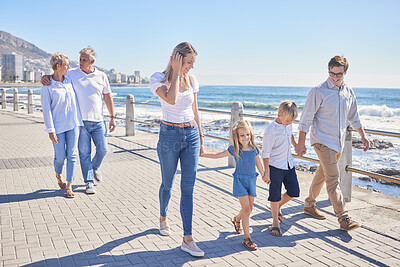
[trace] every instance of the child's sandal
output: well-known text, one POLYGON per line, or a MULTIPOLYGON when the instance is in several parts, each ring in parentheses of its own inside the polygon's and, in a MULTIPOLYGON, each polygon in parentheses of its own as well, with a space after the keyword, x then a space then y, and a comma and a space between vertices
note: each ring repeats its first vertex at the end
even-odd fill
POLYGON ((245 238, 243 242, 242 241, 243 247, 244 245, 247 249, 252 250, 257 250, 258 248, 258 246, 250 239, 252 238, 245 238))
POLYGON ((242 232, 241 228, 241 224, 239 220, 239 223, 236 219, 236 217, 232 217, 234 218, 231 218, 231 222, 233 223, 235 230, 238 234, 241 234, 242 232))
POLYGON ((56 174, 56 177, 58 181, 58 184, 61 189, 65 189, 66 187, 66 183, 62 181, 62 178, 60 174, 56 174))

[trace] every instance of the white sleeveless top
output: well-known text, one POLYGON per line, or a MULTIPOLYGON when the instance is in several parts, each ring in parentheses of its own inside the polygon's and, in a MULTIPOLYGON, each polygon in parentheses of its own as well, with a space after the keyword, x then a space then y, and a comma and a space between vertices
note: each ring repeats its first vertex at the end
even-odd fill
POLYGON ((175 105, 171 105, 158 96, 156 92, 159 87, 164 86, 169 87, 168 82, 162 82, 165 75, 160 72, 156 72, 151 76, 150 81, 150 89, 153 94, 159 98, 161 104, 163 116, 163 120, 169 122, 176 123, 180 123, 189 122, 194 120, 194 115, 193 111, 192 106, 194 99, 194 94, 199 91, 199 85, 194 75, 189 75, 190 85, 189 89, 182 93, 178 91, 178 97, 175 105))

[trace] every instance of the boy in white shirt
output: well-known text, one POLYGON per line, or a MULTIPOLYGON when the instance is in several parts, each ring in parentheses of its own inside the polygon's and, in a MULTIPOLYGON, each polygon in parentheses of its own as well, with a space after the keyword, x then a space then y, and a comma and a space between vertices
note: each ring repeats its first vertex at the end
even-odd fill
POLYGON ((281 207, 290 200, 295 197, 299 197, 300 190, 294 166, 294 160, 291 151, 291 143, 295 148, 297 144, 292 134, 292 123, 298 117, 297 105, 292 101, 288 100, 281 103, 278 109, 278 117, 265 129, 263 140, 262 155, 265 173, 262 178, 265 183, 270 184, 269 195, 270 207, 273 219, 272 226, 269 227, 270 233, 275 236, 282 236, 282 232, 280 228, 280 224, 284 219, 281 213, 281 207), (283 197, 281 194, 282 182, 287 190, 283 197))

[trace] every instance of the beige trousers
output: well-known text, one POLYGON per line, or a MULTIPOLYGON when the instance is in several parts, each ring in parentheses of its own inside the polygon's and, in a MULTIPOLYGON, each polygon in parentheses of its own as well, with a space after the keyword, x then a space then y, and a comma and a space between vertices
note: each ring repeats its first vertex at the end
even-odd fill
POLYGON ((316 152, 320 161, 320 164, 315 175, 309 190, 309 196, 305 200, 305 207, 310 207, 315 205, 316 200, 319 195, 323 185, 326 181, 326 186, 329 199, 332 204, 335 214, 338 217, 339 221, 348 216, 348 211, 345 207, 345 204, 339 184, 339 173, 338 162, 340 158, 341 153, 335 151, 322 144, 318 143, 313 145, 316 152))

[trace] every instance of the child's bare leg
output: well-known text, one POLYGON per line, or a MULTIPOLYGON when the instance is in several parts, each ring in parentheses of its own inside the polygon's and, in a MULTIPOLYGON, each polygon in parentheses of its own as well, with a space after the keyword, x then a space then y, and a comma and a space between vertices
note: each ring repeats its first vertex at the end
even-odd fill
MULTIPOLYGON (((250 196, 248 196, 250 208, 250 212, 252 211, 254 203, 255 198, 250 196)), ((236 221, 240 222, 242 218, 242 208, 240 211, 235 218, 236 218, 236 221)))
POLYGON ((270 202, 272 217, 273 217, 273 221, 272 226, 275 227, 280 227, 279 218, 278 220, 279 206, 279 202, 270 202))
POLYGON ((282 197, 280 201, 279 202, 279 211, 280 211, 282 206, 292 199, 292 197, 290 197, 286 192, 282 197))
POLYGON ((280 223, 278 214, 279 212, 279 202, 270 202, 271 207, 271 211, 273 219, 272 227, 271 225, 269 228, 269 229, 272 235, 277 236, 281 236, 282 234, 282 232, 280 230, 280 223))
POLYGON ((240 222, 242 219, 242 208, 237 215, 236 214, 236 218, 235 216, 237 222, 240 222))
POLYGON ((254 197, 250 196, 248 196, 250 208, 250 214, 251 212, 252 211, 255 199, 254 197))
POLYGON ((244 235, 245 235, 245 238, 250 238, 249 227, 249 219, 251 211, 250 203, 248 195, 244 197, 239 197, 239 201, 242 209, 241 210, 241 217, 244 235))

